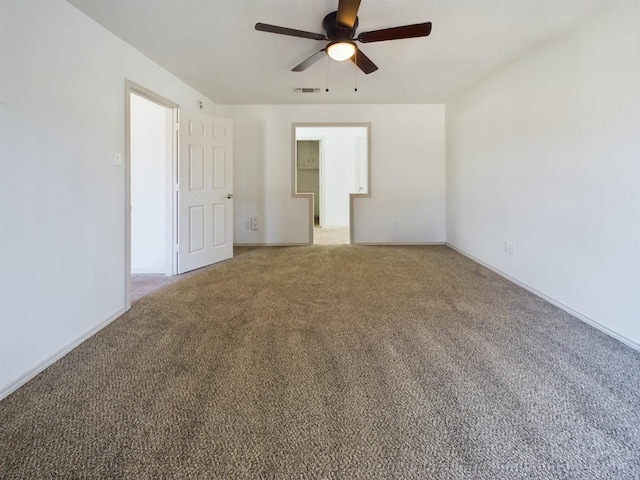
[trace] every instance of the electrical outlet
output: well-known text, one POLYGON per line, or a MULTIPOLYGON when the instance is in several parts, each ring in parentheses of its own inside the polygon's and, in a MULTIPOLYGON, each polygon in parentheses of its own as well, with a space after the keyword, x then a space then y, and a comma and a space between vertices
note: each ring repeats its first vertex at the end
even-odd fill
POLYGON ((507 241, 503 241, 503 251, 508 254, 514 256, 516 252, 516 248, 515 244, 512 243, 507 241))
POLYGON ((251 224, 251 229, 254 230, 258 230, 259 228, 259 219, 257 215, 251 216, 251 220, 250 218, 251 224))

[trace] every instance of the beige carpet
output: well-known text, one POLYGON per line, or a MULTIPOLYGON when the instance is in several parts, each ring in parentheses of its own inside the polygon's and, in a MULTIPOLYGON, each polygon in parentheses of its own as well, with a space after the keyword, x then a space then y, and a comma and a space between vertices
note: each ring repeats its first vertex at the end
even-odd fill
POLYGON ((445 247, 316 246, 312 247, 241 249, 235 259, 195 273, 138 301, 130 311, 0 403, 0 478, 395 479, 640 479, 640 354, 445 247))

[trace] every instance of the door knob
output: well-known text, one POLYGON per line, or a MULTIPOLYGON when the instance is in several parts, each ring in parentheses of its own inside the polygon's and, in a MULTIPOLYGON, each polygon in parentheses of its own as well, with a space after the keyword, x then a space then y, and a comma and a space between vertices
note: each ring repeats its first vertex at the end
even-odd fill
POLYGON ((233 198, 233 194, 227 194, 227 198, 229 199, 233 198))

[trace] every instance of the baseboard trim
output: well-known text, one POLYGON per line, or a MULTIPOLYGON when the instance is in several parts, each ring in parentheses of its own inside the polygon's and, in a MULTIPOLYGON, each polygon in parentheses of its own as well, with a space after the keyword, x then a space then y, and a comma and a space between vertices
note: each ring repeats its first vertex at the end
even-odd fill
POLYGON ((632 340, 625 336, 618 333, 586 315, 570 307, 556 299, 549 296, 507 274, 457 247, 447 242, 446 245, 450 248, 508 280, 577 318, 634 349, 640 352, 640 344, 632 340))
POLYGON ((444 246, 447 244, 444 242, 379 242, 381 243, 375 242, 356 242, 351 245, 364 246, 444 246))
POLYGON ((57 361, 102 329, 125 313, 127 309, 122 309, 110 317, 99 324, 83 335, 26 372, 15 380, 11 382, 0 390, 0 400, 8 396, 57 361))
POLYGON ((134 274, 162 274, 170 276, 172 275, 166 273, 166 269, 163 267, 162 268, 158 268, 136 269, 131 269, 131 273, 134 274))
MULTIPOLYGON (((354 242, 343 244, 346 245, 369 246, 443 246, 448 245, 444 242, 381 242, 379 243, 375 242, 371 243, 367 242, 354 242)), ((272 247, 295 246, 312 246, 315 244, 305 243, 242 243, 238 244, 234 244, 234 247, 272 247)))
POLYGON ((233 248, 238 247, 278 247, 299 246, 308 246, 312 244, 306 243, 235 243, 233 248))

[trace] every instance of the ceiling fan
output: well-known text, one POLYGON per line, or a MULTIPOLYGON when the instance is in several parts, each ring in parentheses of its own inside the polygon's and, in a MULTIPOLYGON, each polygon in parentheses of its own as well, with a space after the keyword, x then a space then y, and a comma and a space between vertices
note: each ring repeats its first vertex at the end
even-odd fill
POLYGON ((326 55, 335 60, 342 61, 349 59, 353 62, 366 74, 370 74, 379 68, 356 46, 355 41, 366 43, 427 36, 431 33, 432 23, 428 22, 383 29, 361 33, 355 36, 359 21, 357 15, 361 0, 339 0, 338 10, 325 16, 322 23, 325 34, 321 34, 256 22, 255 29, 260 31, 329 42, 326 46, 293 68, 292 71, 297 72, 303 71, 326 55))

